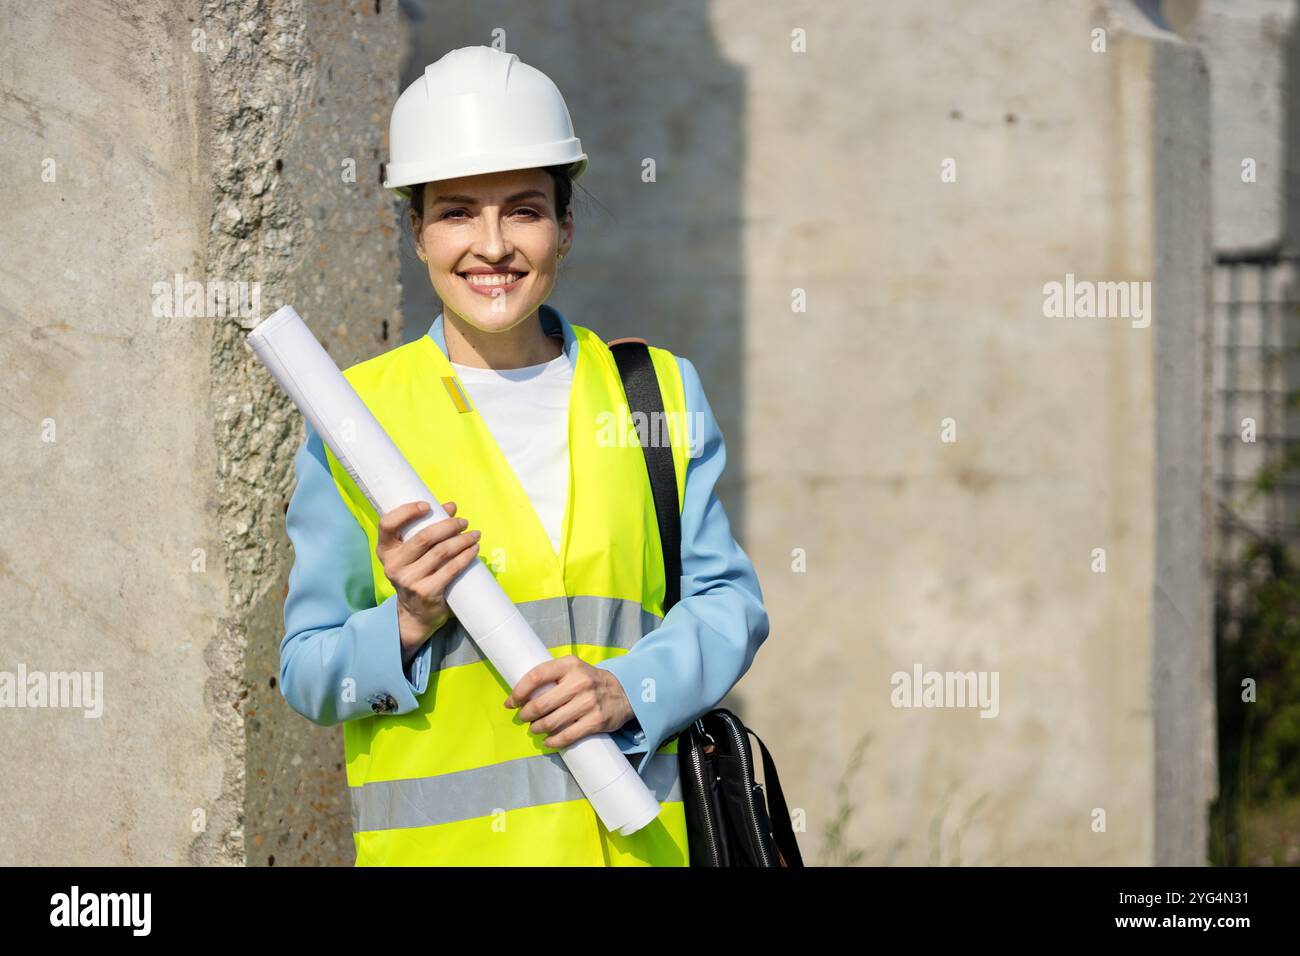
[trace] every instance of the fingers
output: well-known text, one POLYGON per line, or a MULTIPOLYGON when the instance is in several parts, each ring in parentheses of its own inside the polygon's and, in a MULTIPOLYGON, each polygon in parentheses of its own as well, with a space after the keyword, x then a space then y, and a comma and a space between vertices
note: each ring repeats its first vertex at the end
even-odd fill
POLYGON ((449 517, 422 529, 395 548, 387 557, 399 569, 408 568, 432 548, 452 538, 468 527, 468 520, 458 517, 449 517))
MULTIPOLYGON (((564 729, 567 725, 596 707, 596 698, 594 693, 584 691, 570 694, 567 699, 529 721, 531 734, 551 734, 564 729)), ((551 695, 549 693, 540 696, 539 701, 551 695)))
POLYGON ((561 749, 594 733, 602 732, 604 727, 598 710, 590 710, 582 716, 569 723, 556 733, 548 735, 542 742, 543 746, 549 748, 561 749))
POLYGON ((531 723, 565 704, 577 694, 594 689, 594 681, 583 672, 584 662, 571 654, 551 661, 539 664, 523 677, 509 697, 507 706, 521 706, 518 715, 521 720, 531 723), (535 693, 537 688, 549 681, 556 681, 556 686, 529 700, 529 695, 535 693))
POLYGON ((390 546, 400 541, 398 531, 407 524, 427 511, 427 504, 423 502, 408 502, 383 514, 380 518, 378 524, 378 547, 382 548, 390 546))
MULTIPOLYGON (((562 678, 554 687, 525 702, 517 714, 520 720, 531 724, 545 717, 550 717, 557 710, 567 704, 585 689, 573 682, 562 678)), ((548 723, 543 729, 551 729, 558 725, 548 723)), ((516 695, 515 700, 520 700, 516 695)))
POLYGON ((449 546, 459 549, 459 553, 449 552, 453 555, 430 574, 426 570, 426 576, 421 580, 416 578, 413 589, 425 599, 440 598, 451 583, 464 569, 470 566, 479 554, 479 543, 469 535, 462 534, 437 547, 441 548, 449 546))
MULTIPOLYGON (((378 548, 387 548, 402 542, 398 532, 405 526, 428 511, 427 503, 417 501, 403 504, 380 516, 378 524, 378 548)), ((449 515, 455 515, 456 505, 450 501, 442 506, 449 515)))
POLYGON ((528 671, 517 683, 506 700, 505 707, 520 707, 536 689, 540 685, 557 679, 562 673, 559 659, 553 659, 537 665, 528 671))
POLYGON ((462 531, 456 527, 451 537, 437 543, 411 562, 406 573, 410 575, 411 580, 418 582, 436 572, 445 562, 458 555, 464 550, 479 544, 479 531, 462 531))
POLYGON ((517 706, 520 701, 524 702, 518 713, 520 720, 529 723, 531 734, 549 734, 543 741, 543 746, 558 749, 566 746, 602 729, 605 719, 600 709, 594 673, 597 669, 573 655, 566 655, 537 665, 523 676, 507 699, 506 706, 517 706), (552 680, 556 684, 531 701, 528 696, 552 680))

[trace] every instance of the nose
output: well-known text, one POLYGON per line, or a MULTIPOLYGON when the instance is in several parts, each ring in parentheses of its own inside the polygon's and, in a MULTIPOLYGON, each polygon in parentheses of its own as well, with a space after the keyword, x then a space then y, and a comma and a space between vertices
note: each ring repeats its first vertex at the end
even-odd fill
POLYGON ((500 207, 485 207, 479 219, 478 233, 472 249, 473 253, 488 262, 494 262, 506 257, 513 251, 512 245, 506 236, 500 219, 500 207))

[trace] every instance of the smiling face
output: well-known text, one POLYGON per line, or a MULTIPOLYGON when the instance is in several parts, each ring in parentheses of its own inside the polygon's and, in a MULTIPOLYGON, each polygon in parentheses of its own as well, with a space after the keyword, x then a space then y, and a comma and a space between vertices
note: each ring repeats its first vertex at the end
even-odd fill
POLYGON ((544 169, 523 169, 436 181, 424 186, 424 217, 410 216, 418 247, 426 260, 432 284, 444 307, 481 332, 505 332, 533 314, 552 292, 556 278, 557 255, 568 251, 572 241, 573 220, 566 210, 555 209, 555 181, 544 169))

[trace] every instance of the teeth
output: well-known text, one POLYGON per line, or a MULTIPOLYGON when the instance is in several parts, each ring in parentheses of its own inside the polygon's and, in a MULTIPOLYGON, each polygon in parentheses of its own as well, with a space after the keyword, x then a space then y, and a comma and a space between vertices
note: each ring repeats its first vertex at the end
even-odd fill
POLYGON ((507 274, 467 274, 465 277, 470 283, 483 286, 495 286, 508 284, 517 280, 523 274, 517 273, 511 273, 507 274))

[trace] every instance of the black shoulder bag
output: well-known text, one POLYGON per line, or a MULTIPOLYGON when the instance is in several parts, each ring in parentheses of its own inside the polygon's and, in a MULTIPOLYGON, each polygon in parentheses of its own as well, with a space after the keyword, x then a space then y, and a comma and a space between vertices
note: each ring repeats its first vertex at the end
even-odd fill
MULTIPOLYGON (((691 867, 802 867, 803 864, 773 760, 764 743, 730 711, 717 707, 702 716, 676 735, 691 867), (759 741, 769 799, 755 780, 753 755, 747 738, 750 733, 759 741)), ((657 430, 649 428, 639 433, 649 473, 665 561, 665 614, 680 598, 681 576, 680 545, 680 515, 672 448, 646 441, 657 430)), ((621 338, 608 343, 619 370, 631 413, 642 412, 647 422, 665 409, 646 341, 638 338, 621 338)))

